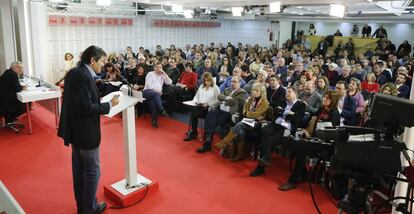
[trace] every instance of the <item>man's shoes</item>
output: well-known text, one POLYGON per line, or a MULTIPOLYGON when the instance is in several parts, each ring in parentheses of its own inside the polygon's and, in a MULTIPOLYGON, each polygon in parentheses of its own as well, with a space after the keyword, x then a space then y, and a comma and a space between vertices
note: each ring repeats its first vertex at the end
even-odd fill
POLYGON ((158 128, 158 124, 157 120, 152 120, 152 124, 153 128, 158 128))
POLYGON ((297 188, 297 186, 298 185, 294 184, 288 182, 286 183, 281 185, 277 188, 281 191, 289 191, 289 190, 297 188))
POLYGON ((99 203, 96 209, 93 213, 94 214, 98 214, 103 213, 107 206, 106 202, 103 201, 99 203))
POLYGON ((162 116, 166 117, 170 117, 168 113, 167 113, 164 109, 161 113, 162 116))
POLYGON ((258 165, 250 174, 251 177, 255 177, 263 175, 265 172, 265 167, 260 165, 258 165))
POLYGON ((260 165, 263 166, 267 166, 265 167, 271 166, 270 162, 261 158, 262 157, 258 157, 257 159, 260 165))
POLYGON ((199 153, 206 153, 204 152, 210 151, 212 150, 211 145, 210 143, 204 143, 202 147, 201 147, 196 150, 198 154, 199 153))
POLYGON ((191 141, 197 138, 197 134, 198 136, 197 132, 196 132, 192 130, 191 130, 186 138, 184 138, 184 141, 191 141))

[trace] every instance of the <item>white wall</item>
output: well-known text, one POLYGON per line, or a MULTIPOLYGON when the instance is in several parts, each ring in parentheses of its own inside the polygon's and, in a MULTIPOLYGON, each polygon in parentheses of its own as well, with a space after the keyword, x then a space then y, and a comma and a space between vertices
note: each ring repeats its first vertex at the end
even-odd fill
POLYGON ((12 8, 12 4, 11 0, 4 0, 0 2, 0 73, 4 71, 13 61, 17 60, 16 48, 15 43, 15 36, 13 20, 12 8))
POLYGON ((287 40, 291 38, 292 24, 292 22, 288 21, 280 21, 279 24, 279 48, 281 48, 283 47, 283 43, 286 43, 287 40))
POLYGON ((152 18, 148 16, 139 16, 134 19, 134 26, 48 26, 49 38, 49 58, 50 70, 53 71, 64 68, 64 52, 72 52, 77 60, 80 52, 92 44, 100 46, 108 53, 116 52, 122 54, 127 46, 131 46, 135 53, 140 46, 153 51, 158 43, 164 48, 174 43, 177 47, 184 48, 186 44, 198 44, 202 43, 207 44, 211 42, 220 43, 226 43, 230 41, 234 44, 238 42, 268 46, 270 45, 267 29, 270 29, 270 21, 225 20, 220 20, 221 24, 221 28, 161 28, 152 26, 152 18))
MULTIPOLYGON (((414 24, 407 24, 403 23, 401 24, 397 24, 385 23, 387 24, 382 24, 384 27, 387 31, 388 37, 396 46, 398 49, 398 45, 402 43, 404 40, 408 40, 412 45, 414 42, 414 24)), ((361 36, 361 32, 364 25, 363 23, 334 22, 313 22, 315 26, 317 35, 333 35, 339 28, 344 36, 350 36, 354 23, 358 25, 359 31, 359 36, 361 36)), ((308 30, 311 22, 296 22, 296 30, 303 29, 306 35, 308 30)), ((375 23, 368 23, 372 29, 372 34, 381 24, 375 23)))

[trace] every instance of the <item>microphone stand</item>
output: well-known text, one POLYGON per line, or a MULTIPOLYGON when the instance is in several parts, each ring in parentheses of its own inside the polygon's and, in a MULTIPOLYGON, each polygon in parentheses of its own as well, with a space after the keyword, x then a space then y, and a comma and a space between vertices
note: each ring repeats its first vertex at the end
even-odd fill
POLYGON ((31 77, 25 74, 23 74, 23 76, 29 78, 30 79, 34 79, 38 81, 38 84, 34 87, 41 87, 41 80, 38 78, 33 76, 31 77))
POLYGON ((128 96, 133 96, 132 90, 132 86, 129 82, 124 76, 120 75, 121 78, 123 82, 125 82, 128 87, 128 96))

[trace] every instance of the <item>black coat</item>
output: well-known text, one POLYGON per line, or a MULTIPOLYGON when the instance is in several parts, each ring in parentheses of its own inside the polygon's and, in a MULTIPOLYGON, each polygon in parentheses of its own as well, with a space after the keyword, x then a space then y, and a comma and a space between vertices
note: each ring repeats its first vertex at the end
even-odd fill
POLYGON ((18 102, 16 93, 21 91, 22 90, 22 86, 20 85, 18 75, 13 71, 9 69, 4 72, 2 76, 0 76, 0 108, 7 108, 14 109, 20 103, 18 102))
POLYGON ((98 147, 101 139, 100 122, 100 114, 105 114, 109 113, 110 107, 110 103, 100 103, 100 99, 98 93, 98 89, 87 67, 83 63, 78 67, 74 68, 67 73, 65 80, 65 92, 63 95, 62 107, 58 132, 58 136, 64 139, 65 145, 71 144, 75 147, 81 149, 94 149, 98 147))
POLYGON ((282 104, 282 103, 286 102, 286 90, 283 86, 279 86, 279 88, 275 90, 271 89, 271 87, 268 87, 267 90, 267 98, 270 104, 270 106, 275 107, 276 107, 282 104))
MULTIPOLYGON (((299 100, 297 100, 290 110, 291 111, 295 113, 292 115, 286 115, 285 118, 286 121, 291 123, 291 129, 292 133, 295 133, 297 128, 301 128, 302 121, 305 113, 306 107, 304 103, 299 100)), ((273 121, 275 121, 278 117, 282 115, 286 106, 287 106, 287 102, 282 102, 280 106, 275 107, 273 111, 274 113, 274 117, 273 121)))

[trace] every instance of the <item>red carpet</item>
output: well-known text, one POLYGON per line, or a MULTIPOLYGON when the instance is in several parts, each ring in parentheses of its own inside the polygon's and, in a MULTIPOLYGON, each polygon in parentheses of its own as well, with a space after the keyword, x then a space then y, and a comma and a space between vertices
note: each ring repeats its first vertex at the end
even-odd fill
MULTIPOLYGON (((250 170, 254 169, 255 161, 248 160, 237 163, 233 163, 218 156, 217 151, 202 155, 195 152, 200 143, 182 141, 187 125, 171 119, 160 118, 158 129, 153 129, 150 125, 150 118, 137 118, 137 147, 138 171, 147 178, 158 181, 160 185, 159 191, 148 196, 144 201, 137 205, 126 209, 119 210, 109 209, 106 213, 215 213, 316 213, 312 202, 307 184, 300 184, 298 189, 287 192, 279 192, 276 187, 288 178, 288 160, 278 157, 273 160, 274 164, 263 177, 253 178, 248 176, 250 170)), ((27 213, 76 213, 76 207, 73 194, 71 172, 71 149, 64 146, 62 140, 56 136, 53 114, 38 106, 32 111, 33 135, 27 135, 27 129, 17 135, 7 130, 0 130, 0 178, 27 213)), ((111 184, 123 178, 123 149, 122 122, 120 118, 107 119, 103 116, 102 123, 101 164, 101 181, 98 193, 98 199, 104 200, 102 184, 111 184)), ((323 213, 337 213, 335 205, 324 190, 319 186, 315 186, 314 191, 319 205, 323 213)), ((20 120, 26 123, 26 116, 22 116, 20 120)))

